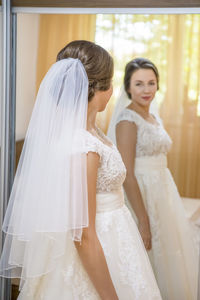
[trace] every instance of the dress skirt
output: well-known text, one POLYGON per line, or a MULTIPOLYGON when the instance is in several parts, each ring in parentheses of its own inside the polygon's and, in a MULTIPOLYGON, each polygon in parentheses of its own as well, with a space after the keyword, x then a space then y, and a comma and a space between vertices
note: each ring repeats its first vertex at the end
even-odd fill
MULTIPOLYGON (((123 191, 121 190, 105 193, 97 194, 96 230, 105 255, 108 266, 119 300, 161 300, 160 294, 147 253, 144 247, 136 225, 129 210, 124 203, 123 191)), ((56 266, 48 273, 36 278, 30 278, 26 280, 19 296, 17 300, 95 300, 100 299, 91 281, 83 267, 73 242, 66 247, 65 253, 57 258, 56 266)), ((45 252, 46 254, 45 263, 48 264, 48 248, 51 245, 47 245, 45 252)), ((40 245, 35 244, 35 250, 40 252, 40 245)))
POLYGON ((195 236, 191 225, 186 217, 183 205, 175 184, 167 165, 167 160, 165 155, 158 155, 160 156, 140 157, 135 159, 135 173, 146 208, 149 216, 152 236, 152 248, 148 253, 161 293, 163 300, 197 300, 198 263, 199 256, 197 244, 195 242, 195 236))

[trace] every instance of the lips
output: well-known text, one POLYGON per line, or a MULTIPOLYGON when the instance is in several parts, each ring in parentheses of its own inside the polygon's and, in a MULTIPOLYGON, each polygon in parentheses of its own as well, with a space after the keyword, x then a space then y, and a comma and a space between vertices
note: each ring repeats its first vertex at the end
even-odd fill
POLYGON ((144 99, 146 101, 150 100, 151 98, 151 96, 146 96, 141 98, 144 99))

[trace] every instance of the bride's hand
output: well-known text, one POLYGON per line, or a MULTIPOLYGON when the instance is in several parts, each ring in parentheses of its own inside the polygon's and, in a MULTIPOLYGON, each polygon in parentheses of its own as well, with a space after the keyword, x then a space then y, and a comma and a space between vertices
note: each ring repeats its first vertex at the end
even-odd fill
POLYGON ((149 220, 144 220, 146 221, 140 221, 138 224, 138 228, 143 241, 144 245, 146 249, 146 250, 150 250, 152 246, 151 239, 152 238, 150 228, 149 220))

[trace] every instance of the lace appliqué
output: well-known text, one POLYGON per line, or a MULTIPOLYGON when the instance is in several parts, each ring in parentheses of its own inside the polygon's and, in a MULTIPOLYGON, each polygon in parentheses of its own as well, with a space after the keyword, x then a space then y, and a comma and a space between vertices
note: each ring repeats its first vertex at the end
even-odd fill
POLYGON ((155 292, 155 287, 151 287, 149 283, 145 280, 146 274, 144 274, 144 269, 140 255, 138 251, 138 238, 133 237, 132 232, 130 234, 130 229, 128 224, 134 226, 133 222, 132 217, 127 207, 124 205, 123 207, 110 212, 106 212, 97 214, 96 221, 96 226, 97 232, 103 248, 106 257, 110 257, 113 255, 111 247, 105 242, 105 235, 107 232, 109 236, 115 235, 115 243, 118 242, 118 245, 115 244, 115 250, 117 253, 118 261, 115 262, 118 266, 120 280, 122 284, 131 287, 134 299, 140 299, 144 293, 151 298, 155 296, 155 299, 160 299, 160 296, 157 290, 155 292), (115 233, 113 232, 113 228, 115 229, 115 233))
MULTIPOLYGON (((83 152, 87 153, 90 152, 96 152, 100 157, 100 162, 98 170, 97 179, 97 193, 114 191, 120 189, 125 179, 126 173, 126 169, 123 162, 120 154, 117 149, 115 145, 109 146, 105 144, 100 140, 91 134, 87 131, 82 131, 82 137, 84 140, 84 147, 83 152)), ((106 136, 102 132, 101 133, 102 136, 106 136)))
POLYGON ((85 270, 75 249, 73 249, 71 254, 70 263, 65 270, 62 271, 63 278, 66 285, 72 290, 73 296, 74 299, 87 300, 100 300, 100 298, 97 293, 86 271, 85 270))
POLYGON ((159 124, 158 125, 152 124, 143 119, 140 115, 136 113, 136 112, 129 109, 124 109, 120 114, 117 119, 117 123, 124 120, 135 123, 138 131, 137 136, 136 153, 136 157, 147 156, 154 156, 162 154, 167 154, 170 148, 172 143, 171 139, 163 127, 160 121, 158 120, 157 120, 159 124))

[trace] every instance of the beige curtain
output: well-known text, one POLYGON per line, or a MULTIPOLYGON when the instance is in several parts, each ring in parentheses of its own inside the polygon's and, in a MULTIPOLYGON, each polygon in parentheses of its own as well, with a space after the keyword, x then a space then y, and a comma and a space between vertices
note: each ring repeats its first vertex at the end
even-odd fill
MULTIPOLYGON (((169 154, 169 167, 173 175, 181 196, 185 197, 200 198, 200 15, 105 15, 97 17, 97 22, 96 41, 109 50, 112 54, 115 60, 115 66, 114 89, 119 92, 119 88, 122 84, 125 63, 137 56, 142 56, 151 59, 158 67, 160 74, 160 90, 157 96, 157 101, 160 108, 160 113, 166 128, 173 140, 173 146, 169 154), (102 32, 106 41, 108 35, 111 41, 108 46, 101 40, 102 32), (122 52, 119 51, 121 46, 122 52)), ((117 92, 108 106, 106 111, 99 117, 99 123, 101 128, 106 132, 117 97, 117 92)))
POLYGON ((57 54, 68 42, 78 39, 83 39, 87 40, 94 41, 95 37, 95 29, 96 15, 47 15, 40 15, 39 36, 38 52, 37 75, 37 88, 38 88, 42 79, 49 68, 51 64, 55 62, 57 54))
POLYGON ((169 168, 171 169, 180 192, 184 197, 200 198, 200 114, 199 110, 200 100, 200 21, 199 16, 195 15, 187 16, 169 16, 169 35, 172 41, 168 49, 167 80, 167 88, 164 100, 161 107, 162 111, 161 115, 164 121, 166 127, 174 142, 172 150, 169 154, 169 168))

